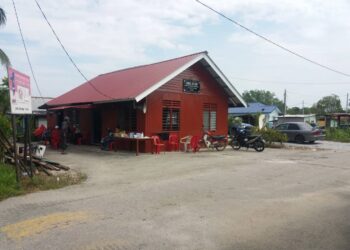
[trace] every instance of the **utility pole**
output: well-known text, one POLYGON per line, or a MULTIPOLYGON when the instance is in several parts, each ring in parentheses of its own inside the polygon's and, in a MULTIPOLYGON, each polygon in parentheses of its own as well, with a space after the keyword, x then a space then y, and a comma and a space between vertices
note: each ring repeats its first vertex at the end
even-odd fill
POLYGON ((349 93, 347 93, 346 104, 346 113, 348 113, 349 101, 349 93))
POLYGON ((287 93, 285 88, 284 93, 284 116, 285 116, 287 112, 286 107, 287 109, 286 102, 287 93))

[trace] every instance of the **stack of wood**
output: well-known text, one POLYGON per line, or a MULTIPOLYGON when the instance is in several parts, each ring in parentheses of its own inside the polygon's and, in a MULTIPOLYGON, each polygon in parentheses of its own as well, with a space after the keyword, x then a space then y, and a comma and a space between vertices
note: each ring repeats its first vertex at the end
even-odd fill
MULTIPOLYGON (((28 157, 26 153, 25 156, 17 155, 17 164, 19 168, 22 173, 27 173, 28 176, 32 176, 36 173, 43 172, 48 175, 52 175, 52 171, 68 171, 69 167, 62 165, 59 163, 34 156, 30 156, 31 152, 28 157)), ((13 145, 7 138, 4 134, 0 128, 0 147, 3 154, 6 162, 15 165, 15 149, 13 145)), ((28 149, 23 149, 26 150, 28 149)))
POLYGON ((68 171, 70 168, 59 163, 52 161, 48 160, 33 156, 32 162, 34 164, 38 171, 41 171, 47 174, 47 175, 51 175, 53 174, 49 171, 59 171, 63 170, 64 171, 68 171))

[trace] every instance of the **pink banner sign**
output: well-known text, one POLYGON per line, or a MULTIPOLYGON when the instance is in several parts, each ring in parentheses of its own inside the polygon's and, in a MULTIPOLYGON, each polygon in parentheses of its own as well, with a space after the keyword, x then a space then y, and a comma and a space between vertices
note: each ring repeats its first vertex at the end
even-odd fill
POLYGON ((10 67, 8 67, 8 75, 9 87, 11 107, 11 113, 16 114, 32 114, 31 95, 30 80, 29 76, 26 75, 10 67))

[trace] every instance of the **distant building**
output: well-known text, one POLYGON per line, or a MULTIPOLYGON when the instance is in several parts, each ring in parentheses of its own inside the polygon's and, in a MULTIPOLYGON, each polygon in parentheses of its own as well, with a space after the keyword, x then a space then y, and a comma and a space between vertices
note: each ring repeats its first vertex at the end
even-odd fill
POLYGON ((35 128, 40 127, 38 126, 45 125, 43 126, 47 127, 47 119, 46 117, 47 113, 46 109, 39 109, 39 107, 43 105, 49 101, 53 99, 54 98, 48 97, 38 97, 32 96, 32 117, 34 120, 34 124, 33 124, 35 128))
POLYGON ((317 124, 319 127, 326 128, 350 128, 350 114, 348 113, 335 113, 326 115, 318 116, 317 119, 317 124))
POLYGON ((261 103, 255 102, 257 103, 248 103, 248 107, 239 107, 229 108, 228 112, 230 117, 241 117, 243 122, 255 125, 259 125, 259 127, 266 125, 270 127, 271 127, 274 122, 277 121, 278 117, 281 112, 276 105, 266 105, 261 103), (259 124, 255 124, 256 122, 256 115, 260 114, 259 120, 259 124))
POLYGON ((306 122, 311 124, 312 123, 316 123, 316 115, 314 114, 296 114, 294 115, 290 115, 278 116, 278 119, 277 124, 279 124, 287 122, 306 122))

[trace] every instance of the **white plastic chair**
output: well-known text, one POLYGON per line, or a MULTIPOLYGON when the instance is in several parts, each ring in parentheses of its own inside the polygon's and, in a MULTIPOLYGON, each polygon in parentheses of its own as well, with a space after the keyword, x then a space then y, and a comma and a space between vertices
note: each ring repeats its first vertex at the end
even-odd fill
POLYGON ((187 136, 180 139, 180 144, 183 144, 184 152, 188 152, 189 151, 189 147, 188 146, 190 143, 192 136, 187 136))

